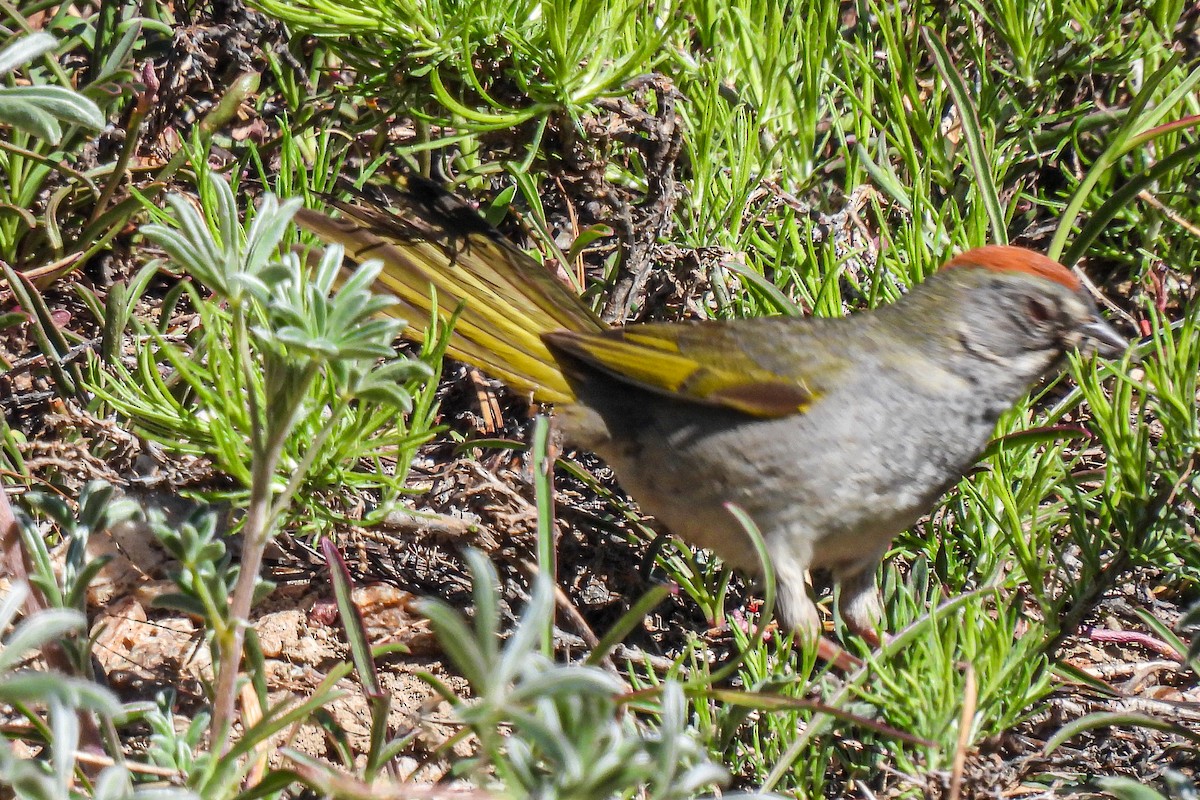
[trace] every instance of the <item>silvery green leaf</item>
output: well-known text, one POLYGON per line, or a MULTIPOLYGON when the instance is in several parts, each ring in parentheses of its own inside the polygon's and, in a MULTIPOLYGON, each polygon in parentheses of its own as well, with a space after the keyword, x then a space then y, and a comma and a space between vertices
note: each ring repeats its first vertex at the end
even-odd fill
POLYGON ((7 87, 0 91, 0 109, 9 103, 18 102, 26 104, 60 121, 94 130, 103 128, 105 121, 104 117, 98 106, 88 98, 71 89, 59 86, 25 86, 21 87, 7 87))
POLYGON ((20 98, 12 96, 14 89, 0 89, 0 122, 39 138, 55 144, 62 138, 62 129, 57 120, 51 115, 34 105, 21 102, 20 98))
MULTIPOLYGON (((72 609, 45 609, 24 620, 5 640, 3 648, 0 652, 0 674, 13 668, 31 654, 39 650, 46 644, 83 629, 87 621, 81 613, 72 609)), ((11 592, 15 595, 20 596, 18 592, 11 592)))
POLYGON ((51 34, 43 32, 38 32, 18 38, 0 50, 0 76, 5 74, 51 50, 56 46, 56 40, 51 34))

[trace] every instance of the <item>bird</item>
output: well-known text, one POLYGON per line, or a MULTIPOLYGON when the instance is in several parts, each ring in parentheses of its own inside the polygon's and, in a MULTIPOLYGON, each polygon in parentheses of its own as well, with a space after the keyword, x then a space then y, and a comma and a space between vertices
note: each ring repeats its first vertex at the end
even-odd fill
POLYGON ((807 639, 820 638, 823 627, 807 583, 809 570, 825 570, 840 587, 838 611, 849 628, 875 642, 884 617, 875 574, 894 537, 914 524, 975 464, 994 434, 997 420, 1041 379, 1062 369, 1072 349, 1117 358, 1129 344, 1101 315, 1078 276, 1062 265, 1028 248, 991 244, 963 251, 891 304, 837 318, 769 317, 608 325, 553 274, 492 227, 470 205, 427 178, 401 175, 384 208, 360 195, 355 201, 329 200, 340 216, 301 208, 295 221, 325 242, 340 244, 351 261, 382 260, 378 288, 395 295, 410 337, 421 338, 433 309, 445 320, 457 315, 447 354, 480 369, 536 402, 552 404, 567 442, 603 457, 624 489, 668 531, 753 577, 763 573, 753 539, 730 506, 743 510, 761 534, 776 582, 778 622, 807 639))

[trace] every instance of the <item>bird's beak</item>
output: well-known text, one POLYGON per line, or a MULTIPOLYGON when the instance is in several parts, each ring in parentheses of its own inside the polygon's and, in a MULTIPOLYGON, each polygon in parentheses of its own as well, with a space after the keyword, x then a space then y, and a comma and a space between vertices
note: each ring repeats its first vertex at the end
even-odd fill
POLYGON ((1090 322, 1083 325, 1080 330, 1084 338, 1083 345, 1085 349, 1091 349, 1106 358, 1118 358, 1129 348, 1129 342, 1122 336, 1107 322, 1099 318, 1095 318, 1090 322))

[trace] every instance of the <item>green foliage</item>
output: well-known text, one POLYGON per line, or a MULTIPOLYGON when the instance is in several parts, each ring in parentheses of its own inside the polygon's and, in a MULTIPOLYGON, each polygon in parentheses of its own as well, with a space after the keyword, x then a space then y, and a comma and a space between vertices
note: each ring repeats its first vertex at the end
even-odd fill
MULTIPOLYGON (((38 491, 27 492, 23 497, 24 508, 17 507, 15 514, 24 551, 32 567, 29 579, 49 608, 85 615, 86 610, 86 594, 89 586, 110 559, 92 557, 87 550, 92 535, 137 517, 140 512, 135 503, 114 497, 114 487, 103 482, 93 481, 84 486, 74 509, 61 495, 38 491), (45 538, 40 535, 32 517, 33 513, 43 516, 55 526, 56 533, 66 544, 61 569, 56 568, 45 538)), ((90 641, 72 638, 63 641, 62 645, 77 673, 84 676, 92 677, 90 641)))
POLYGON ((539 651, 539 638, 553 611, 553 586, 542 576, 534 584, 527 610, 502 648, 497 578, 491 565, 477 552, 467 553, 474 580, 475 615, 473 625, 445 603, 429 600, 422 606, 451 661, 469 682, 474 700, 465 700, 432 676, 425 677, 454 708, 456 717, 478 740, 478 756, 461 764, 462 773, 511 797, 548 798, 607 798, 621 797, 686 798, 724 779, 724 771, 707 759, 703 746, 689 730, 682 688, 670 682, 663 687, 657 726, 649 728, 621 708, 622 681, 598 668, 555 664, 539 651))
POLYGON ((859 698, 871 704, 896 728, 931 741, 932 747, 916 747, 904 742, 887 742, 887 748, 901 769, 908 774, 949 768, 957 747, 968 680, 973 681, 974 714, 968 721, 967 741, 978 741, 1012 728, 1049 694, 1052 686, 1037 624, 1030 625, 1020 607, 990 592, 971 593, 943 606, 939 601, 941 588, 919 560, 904 587, 885 579, 884 589, 889 615, 889 629, 900 631, 905 643, 888 649, 887 656, 874 663, 871 678, 858 689, 859 698))
MULTIPOLYGON (((380 682, 375 661, 376 653, 371 647, 360 611, 354 602, 352 594, 353 588, 349 571, 339 552, 329 539, 321 539, 321 549, 328 567, 340 618, 349 644, 357 676, 370 710, 370 740, 362 773, 365 781, 370 782, 377 780, 383 771, 417 736, 417 731, 410 731, 393 737, 389 720, 392 698, 380 682)), ((348 768, 352 768, 356 759, 351 748, 345 745, 340 750, 348 768)), ((380 654, 387 652, 408 652, 402 644, 379 649, 380 654)))
MULTIPOLYGON (((23 85, 0 86, 0 127, 12 129, 0 142, 0 259, 18 268, 33 270, 40 280, 72 270, 79 260, 99 251, 125 223, 133 207, 108 208, 113 185, 124 177, 124 164, 117 162, 80 171, 73 166, 111 113, 122 107, 130 92, 129 60, 140 36, 140 27, 131 21, 118 36, 93 51, 94 60, 86 76, 66 71, 56 58, 87 44, 73 35, 60 45, 53 35, 43 32, 14 37, 0 49, 0 78, 33 61, 23 85)), ((15 9, 8 12, 19 28, 31 29, 15 9)))
MULTIPOLYGON (((1083 491, 1075 496, 1070 521, 1072 538, 1089 564, 1104 562, 1108 574, 1137 565, 1154 565, 1194 584, 1200 583, 1200 555, 1185 522, 1197 497, 1192 475, 1200 439, 1200 422, 1195 401, 1200 375, 1200 330, 1194 309, 1173 325, 1152 309, 1146 309, 1153 333, 1142 347, 1139 368, 1117 371, 1108 382, 1102 372, 1077 363, 1074 370, 1081 394, 1094 415, 1093 426, 1099 442, 1109 456, 1103 480, 1096 491, 1083 491)), ((1086 584, 1074 593, 1077 601, 1088 597, 1098 587, 1086 584)))
MULTIPOLYGON (((335 4, 312 0, 291 1, 265 0, 258 5, 303 32, 334 38, 330 45, 357 70, 361 84, 354 89, 384 99, 432 126, 452 126, 470 133, 512 128, 531 122, 543 127, 550 115, 579 116, 599 97, 620 93, 625 84, 661 58, 662 43, 678 19, 673 2, 644 3, 627 0, 480 0, 415 3, 404 0, 362 0, 335 4)), ((461 134, 444 135, 443 141, 463 138, 461 134)))
POLYGON ((174 770, 183 775, 191 775, 196 773, 204 756, 204 742, 211 719, 207 712, 201 711, 189 721, 177 719, 172 711, 176 696, 174 692, 169 690, 160 693, 155 699, 154 708, 145 713, 142 719, 151 729, 147 754, 149 761, 157 766, 174 770))
POLYGON ((6 633, 0 653, 0 702, 20 707, 38 703, 49 703, 63 711, 75 708, 89 709, 112 716, 120 710, 112 694, 93 682, 77 677, 21 669, 25 662, 34 657, 44 647, 61 643, 65 637, 79 633, 85 627, 85 618, 79 611, 58 607, 41 610, 16 624, 17 616, 30 593, 28 584, 19 583, 12 586, 0 601, 0 632, 6 633))
MULTIPOLYGON (((64 134, 62 122, 95 131, 102 127, 104 119, 98 106, 88 98, 65 86, 29 86, 0 87, 0 124, 9 126, 54 145, 59 144, 64 134)), ((36 33, 14 40, 0 51, 0 75, 5 75, 56 47, 54 37, 45 33, 36 33)))
MULTIPOLYGON (((390 346, 403 322, 380 314, 394 302, 369 292, 379 267, 369 264, 335 289, 342 253, 330 249, 309 272, 295 252, 278 253, 299 201, 279 202, 268 194, 247 226, 240 222, 233 191, 225 180, 201 173, 199 185, 203 215, 178 195, 168 199, 175 214, 175 226, 157 223, 145 227, 146 236, 214 292, 214 301, 186 288, 204 323, 201 339, 187 353, 152 328, 142 327, 150 345, 137 356, 144 384, 139 386, 119 362, 112 362, 113 373, 97 371, 96 394, 162 442, 208 455, 245 485, 242 563, 232 568, 211 516, 201 516, 173 530, 156 520, 151 525, 181 566, 175 577, 179 592, 162 598, 166 605, 200 615, 211 638, 217 671, 209 741, 222 742, 230 733, 242 656, 247 644, 244 622, 256 598, 269 588, 258 578, 263 552, 299 496, 314 508, 322 507, 319 482, 308 482, 315 467, 330 469, 336 480, 348 447, 363 449, 356 457, 408 457, 426 432, 368 442, 367 437, 381 425, 402 427, 403 416, 413 410, 413 395, 434 373, 423 361, 395 357, 390 346), (175 376, 164 378, 159 364, 169 364, 175 376)), ((229 751, 217 746, 194 776, 193 785, 207 796, 222 796, 243 778, 248 767, 240 758, 260 736, 269 737, 295 717, 296 710, 270 706, 263 695, 264 719, 229 751)), ((332 684, 302 706, 310 712, 329 700, 332 684)), ((249 657, 262 660, 250 638, 249 657)), ((430 412, 431 402, 421 399, 422 413, 430 412)))
MULTIPOLYGON (((181 289, 203 323, 186 347, 171 341, 158 330, 140 323, 133 371, 118 361, 93 371, 93 391, 150 438, 175 451, 206 456, 250 491, 254 450, 266 441, 269 422, 286 423, 276 480, 304 489, 298 493, 308 524, 318 528, 342 517, 338 497, 357 502, 348 492, 375 489, 393 497, 400 492, 415 448, 428 438, 432 414, 432 370, 426 361, 395 356, 390 343, 403 322, 377 315, 393 301, 369 293, 372 269, 359 273, 331 297, 341 260, 340 251, 328 250, 310 273, 296 253, 277 254, 299 201, 280 203, 268 195, 244 230, 230 188, 222 179, 205 181, 206 218, 177 195, 170 200, 180 229, 157 223, 146 227, 147 237, 160 244, 173 261, 214 291, 210 300, 188 282, 181 289)), ((436 356, 436 345, 429 345, 425 358, 436 356)))
POLYGON ((82 493, 77 515, 58 496, 26 495, 30 503, 55 522, 68 541, 61 580, 55 576, 44 541, 26 513, 16 514, 19 532, 33 567, 34 586, 20 581, 10 585, 0 601, 0 704, 23 717, 43 747, 34 758, 17 758, 8 742, 0 740, 0 786, 18 800, 74 800, 79 797, 106 800, 132 800, 150 797, 185 800, 194 796, 172 787, 135 786, 135 774, 127 768, 116 749, 117 762, 96 773, 86 773, 78 760, 84 727, 96 731, 95 717, 110 728, 114 719, 136 714, 136 708, 122 705, 113 693, 96 681, 91 671, 91 643, 84 634, 87 622, 83 610, 83 594, 103 564, 102 560, 87 561, 85 549, 89 534, 131 516, 127 503, 111 503, 112 488, 93 482, 82 493), (65 653, 73 675, 27 668, 28 663, 50 651, 65 653), (19 624, 16 620, 23 610, 27 615, 19 624))
MULTIPOLYGON (((218 532, 219 515, 211 509, 201 509, 178 525, 169 525, 160 511, 152 508, 148 523, 157 540, 174 559, 177 565, 171 576, 178 592, 161 594, 154 599, 154 606, 175 609, 204 620, 206 629, 219 635, 230 625, 229 601, 239 575, 238 567, 233 565, 225 544, 218 532)), ((260 579, 256 588, 256 596, 265 594, 273 587, 260 579)))
POLYGON ((824 1, 800 5, 780 0, 720 2, 695 0, 684 4, 684 13, 695 14, 691 46, 676 48, 669 70, 685 100, 679 107, 686 130, 683 140, 691 170, 685 202, 680 209, 680 232, 685 241, 700 248, 719 244, 735 250, 754 248, 759 236, 771 236, 752 224, 772 199, 759 194, 763 177, 770 175, 791 191, 811 181, 831 132, 821 130, 821 122, 834 112, 830 69, 839 44, 839 3, 824 1))
POLYGON ((1096 781, 1097 786, 1106 794, 1120 800, 1189 800, 1197 795, 1198 789, 1194 781, 1184 774, 1172 769, 1163 771, 1162 780, 1164 791, 1160 791, 1137 780, 1118 776, 1101 778, 1096 781))

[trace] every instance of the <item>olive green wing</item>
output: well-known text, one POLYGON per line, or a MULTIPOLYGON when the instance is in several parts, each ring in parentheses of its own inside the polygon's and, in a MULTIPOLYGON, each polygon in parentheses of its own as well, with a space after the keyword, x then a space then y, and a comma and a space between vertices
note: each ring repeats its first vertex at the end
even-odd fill
MULTIPOLYGON (((804 413, 820 396, 810 377, 780 371, 772 362, 770 336, 782 333, 788 322, 780 319, 637 325, 595 333, 557 332, 543 336, 552 351, 623 382, 684 401, 725 407, 757 417, 772 418, 804 413)), ((842 367, 835 359, 819 365, 812 375, 821 378, 842 367)))

